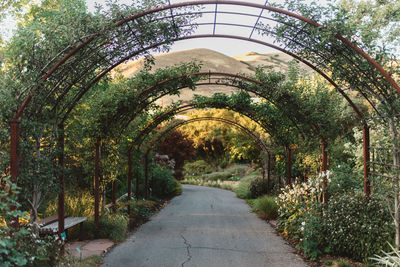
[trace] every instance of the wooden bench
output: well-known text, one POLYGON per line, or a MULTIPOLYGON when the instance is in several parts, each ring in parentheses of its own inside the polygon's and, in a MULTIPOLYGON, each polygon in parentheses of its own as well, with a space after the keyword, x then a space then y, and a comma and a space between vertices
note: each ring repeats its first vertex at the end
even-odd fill
MULTIPOLYGON (((54 215, 43 219, 38 222, 40 228, 39 229, 39 233, 42 234, 54 234, 58 232, 58 215, 54 215)), ((64 228, 67 235, 67 230, 72 227, 79 224, 80 226, 80 232, 79 236, 82 236, 82 230, 83 222, 87 220, 87 217, 69 217, 66 215, 64 219, 64 228)))

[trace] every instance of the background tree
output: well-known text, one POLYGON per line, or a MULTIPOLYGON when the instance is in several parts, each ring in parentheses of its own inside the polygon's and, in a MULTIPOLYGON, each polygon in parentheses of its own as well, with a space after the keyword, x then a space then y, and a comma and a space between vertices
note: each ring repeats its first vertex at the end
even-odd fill
POLYGON ((190 160, 195 156, 195 150, 193 146, 193 141, 191 140, 179 130, 174 130, 169 134, 167 135, 164 140, 161 141, 157 150, 159 154, 168 155, 170 159, 175 159, 175 165, 174 174, 175 178, 179 180, 183 178, 182 173, 183 167, 185 161, 190 160))

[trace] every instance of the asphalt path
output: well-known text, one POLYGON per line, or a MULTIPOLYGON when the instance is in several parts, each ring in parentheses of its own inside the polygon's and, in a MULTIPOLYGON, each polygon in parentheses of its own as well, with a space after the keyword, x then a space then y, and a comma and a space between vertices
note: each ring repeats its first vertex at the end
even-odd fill
POLYGON ((104 258, 103 267, 180 267, 188 267, 192 266, 205 267, 243 267, 278 266, 299 267, 308 266, 299 256, 293 253, 293 249, 280 237, 276 235, 272 227, 267 223, 257 217, 243 200, 237 198, 233 192, 221 189, 188 185, 184 185, 182 195, 174 198, 170 203, 147 223, 143 225, 124 242, 113 248, 104 258))

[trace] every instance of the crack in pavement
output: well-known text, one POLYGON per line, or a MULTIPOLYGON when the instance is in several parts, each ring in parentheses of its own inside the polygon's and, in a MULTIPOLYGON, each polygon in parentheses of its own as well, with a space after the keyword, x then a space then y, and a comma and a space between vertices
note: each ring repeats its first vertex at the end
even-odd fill
POLYGON ((192 256, 190 252, 191 245, 190 245, 185 237, 182 234, 180 235, 181 237, 184 241, 185 247, 186 245, 187 254, 188 258, 181 264, 182 267, 192 259, 192 256))

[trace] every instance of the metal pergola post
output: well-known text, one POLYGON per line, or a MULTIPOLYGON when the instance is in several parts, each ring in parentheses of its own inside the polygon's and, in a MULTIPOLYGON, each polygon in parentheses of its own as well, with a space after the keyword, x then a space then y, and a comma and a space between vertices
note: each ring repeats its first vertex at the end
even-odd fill
POLYGON ((148 164, 149 166, 148 158, 148 154, 147 152, 144 156, 145 173, 145 189, 144 198, 147 199, 148 199, 149 187, 149 168, 148 164))
POLYGON ((291 171, 292 151, 290 147, 288 145, 287 150, 287 183, 289 186, 292 182, 291 171))
POLYGON ((94 195, 95 199, 94 208, 94 218, 95 224, 98 229, 99 225, 99 206, 100 202, 99 189, 100 180, 99 179, 100 157, 100 149, 101 139, 97 138, 95 145, 95 157, 94 161, 95 161, 94 181, 94 195))
POLYGON ((271 166, 270 162, 271 158, 270 156, 270 152, 267 151, 267 160, 268 158, 267 165, 267 192, 265 193, 270 194, 270 166, 271 166))
POLYGON ((116 180, 112 181, 112 210, 115 214, 116 210, 116 181, 114 181, 116 180))
POLYGON ((328 181, 326 175, 327 175, 328 165, 327 153, 326 149, 327 147, 327 143, 324 138, 321 138, 321 144, 322 160, 321 171, 323 174, 323 186, 324 190, 323 197, 323 202, 325 203, 327 202, 329 197, 327 189, 328 185, 328 181))
POLYGON ((59 164, 61 171, 60 169, 59 182, 60 190, 58 196, 58 233, 60 239, 62 237, 61 236, 65 229, 64 219, 65 217, 65 175, 64 171, 65 165, 64 155, 65 143, 65 139, 64 124, 62 123, 58 126, 59 130, 59 136, 58 140, 59 152, 59 164))
MULTIPOLYGON (((128 201, 130 201, 132 197, 132 167, 131 154, 131 150, 128 150, 128 176, 127 180, 128 186, 127 184, 128 193, 127 197, 128 201)), ((128 214, 130 214, 130 205, 128 205, 128 214)))
POLYGON ((364 193, 366 197, 369 197, 371 192, 369 176, 370 176, 370 139, 369 128, 365 123, 363 126, 363 153, 364 173, 364 193))
MULTIPOLYGON (((14 119, 10 120, 10 133, 11 137, 10 144, 10 169, 11 179, 12 183, 18 184, 17 183, 19 172, 19 155, 18 151, 19 143, 19 130, 20 120, 18 119, 14 119)), ((10 226, 15 229, 19 229, 19 218, 17 217, 13 217, 10 223, 10 226)), ((10 208, 11 211, 16 210, 16 207, 13 205, 11 205, 10 208)))

